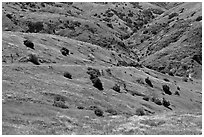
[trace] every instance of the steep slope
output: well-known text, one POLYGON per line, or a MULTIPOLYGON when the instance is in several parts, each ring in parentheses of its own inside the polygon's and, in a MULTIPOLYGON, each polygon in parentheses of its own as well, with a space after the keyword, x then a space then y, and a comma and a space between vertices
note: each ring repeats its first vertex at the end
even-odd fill
POLYGON ((163 13, 161 16, 157 17, 154 21, 150 23, 145 26, 132 36, 125 42, 129 43, 130 47, 139 54, 142 64, 152 69, 159 71, 163 73, 172 73, 178 76, 188 76, 189 74, 193 74, 192 76, 196 78, 201 78, 202 66, 202 10, 202 3, 184 3, 163 13))

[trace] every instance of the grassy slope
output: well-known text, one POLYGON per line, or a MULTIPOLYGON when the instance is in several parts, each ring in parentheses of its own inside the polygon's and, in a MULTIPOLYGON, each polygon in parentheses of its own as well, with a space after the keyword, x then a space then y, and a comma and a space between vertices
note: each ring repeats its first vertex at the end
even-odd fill
POLYGON ((116 52, 104 49, 98 46, 87 43, 49 34, 41 34, 13 32, 3 32, 3 43, 2 47, 3 53, 2 91, 2 106, 3 134, 152 134, 148 129, 149 123, 155 127, 150 131, 160 134, 200 134, 201 125, 200 120, 200 114, 193 114, 187 117, 176 113, 184 110, 184 114, 191 111, 198 112, 201 108, 201 80, 196 80, 187 82, 183 82, 181 78, 168 76, 145 68, 123 67, 119 67, 114 64, 119 59, 123 60, 116 52), (189 119, 196 124, 196 130, 189 125, 187 127, 183 127, 186 123, 178 124, 179 129, 170 131, 163 128, 156 124, 156 127, 148 120, 158 116, 162 113, 171 115, 167 122, 162 122, 161 126, 171 128, 171 124, 177 123, 181 117, 187 122, 189 119), (93 87, 88 74, 86 73, 88 65, 104 72, 100 78, 104 87, 104 91, 100 91, 93 87), (172 105, 168 108, 158 105, 150 101, 144 101, 141 95, 148 95, 160 98, 165 97, 172 105), (29 62, 20 62, 18 61, 30 53, 35 53, 40 59, 44 61, 39 67, 29 62), (60 95, 66 98, 66 104, 70 109, 63 109, 52 106, 53 102, 53 97, 60 95), (178 85, 180 88, 180 96, 163 94, 162 87, 163 84, 168 84, 174 94, 178 85), (104 117, 97 117, 89 107, 94 105, 99 107, 105 112, 104 117), (26 38, 31 39, 35 45, 35 51, 24 46, 22 41, 26 38), (143 107, 148 115, 155 115, 140 118, 135 115, 137 109, 143 107), (67 47, 73 53, 66 57, 61 55, 59 51, 61 47, 67 47), (130 125, 138 125, 138 117, 141 124, 145 122, 144 131, 131 127, 130 125), (122 93, 118 93, 111 89, 115 83, 120 84, 122 93), (155 88, 151 88, 143 81, 148 75, 155 88), (65 71, 71 72, 73 79, 67 79, 62 76, 65 71), (116 117, 106 112, 107 109, 114 109, 118 114, 116 117), (92 54, 96 57, 94 61, 89 61, 88 54, 92 54), (105 71, 110 68, 112 76, 105 71), (126 84, 128 91, 124 90, 123 83, 126 84), (164 78, 170 79, 170 82, 163 81, 164 78), (83 106, 85 109, 77 109, 78 106, 83 106), (136 92, 136 95, 131 95, 136 92))

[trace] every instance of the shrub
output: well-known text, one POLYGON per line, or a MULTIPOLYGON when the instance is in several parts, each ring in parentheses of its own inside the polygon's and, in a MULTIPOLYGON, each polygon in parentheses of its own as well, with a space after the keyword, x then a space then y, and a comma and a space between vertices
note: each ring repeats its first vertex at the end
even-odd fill
POLYGON ((152 98, 152 102, 153 102, 158 105, 162 105, 162 104, 161 100, 155 97, 152 98))
POLYGON ((68 72, 64 72, 64 77, 71 79, 72 79, 72 75, 68 72))
POLYGON ((117 84, 115 84, 112 89, 116 91, 116 92, 120 92, 120 86, 117 84))
POLYGON ((88 67, 87 70, 88 70, 87 73, 88 74, 92 77, 94 78, 97 77, 101 76, 100 71, 97 69, 93 69, 95 68, 88 67))
POLYGON ((154 87, 153 86, 148 76, 146 79, 145 77, 145 81, 150 87, 154 87))
POLYGON ((169 95, 171 95, 172 94, 168 85, 163 85, 162 87, 164 92, 169 95))
POLYGON ((144 107, 143 109, 142 107, 137 109, 136 110, 136 115, 141 116, 145 115, 144 107))
POLYGON ((69 50, 67 48, 63 47, 60 49, 60 52, 63 53, 61 54, 65 56, 69 55, 69 50))
POLYGON ((43 30, 43 22, 28 22, 28 28, 30 28, 26 31, 29 32, 34 33, 32 32, 36 33, 41 32, 39 31, 43 30))
POLYGON ((96 115, 97 116, 102 117, 103 115, 103 111, 101 109, 97 108, 94 110, 94 112, 96 115))
POLYGON ((53 106, 63 108, 65 109, 69 107, 65 105, 65 98, 62 96, 56 96, 55 95, 54 100, 53 106))
POLYGON ((140 84, 145 84, 142 78, 138 78, 137 80, 136 78, 136 82, 140 84))
POLYGON ((202 20, 202 16, 198 16, 196 19, 196 21, 201 21, 202 20))
POLYGON ((162 101, 163 106, 168 107, 170 106, 170 102, 168 101, 164 98, 163 99, 163 103, 162 101))
POLYGON ((188 82, 188 78, 184 77, 183 76, 182 81, 187 82, 188 82))
POLYGON ((177 87, 177 90, 180 90, 180 87, 177 87))
POLYGON ((24 40, 24 44, 25 46, 30 48, 33 49, 34 49, 34 45, 32 41, 28 40, 24 40))
POLYGON ((177 13, 173 13, 169 15, 169 19, 172 19, 174 17, 180 15, 177 13))
POLYGON ((111 71, 112 70, 108 68, 107 70, 106 68, 106 72, 109 74, 107 75, 112 75, 111 71))
POLYGON ((28 61, 29 61, 36 65, 40 65, 39 61, 36 55, 32 54, 29 54, 28 57, 28 61))
POLYGON ((100 79, 97 77, 94 78, 90 80, 92 81, 94 87, 98 89, 99 90, 103 90, 103 86, 100 79))
POLYGON ((112 114, 113 115, 117 115, 117 111, 113 109, 107 109, 106 112, 112 114))
POLYGON ((169 79, 165 78, 162 80, 169 82, 169 79))
POLYGON ((174 76, 173 72, 171 72, 167 73, 171 76, 174 76))
POLYGON ((174 95, 180 96, 180 93, 177 91, 175 91, 174 95))
POLYGON ((150 98, 147 96, 145 96, 144 95, 143 100, 148 101, 149 101, 150 98))
POLYGON ((77 109, 84 109, 84 107, 82 106, 77 106, 77 109))

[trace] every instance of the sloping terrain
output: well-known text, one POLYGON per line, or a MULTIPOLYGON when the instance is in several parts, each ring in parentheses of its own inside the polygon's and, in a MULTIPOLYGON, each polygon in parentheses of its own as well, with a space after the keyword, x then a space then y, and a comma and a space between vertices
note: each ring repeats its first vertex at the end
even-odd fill
MULTIPOLYGON (((2 94, 3 98, 2 110, 3 114, 3 134, 94 134, 104 134, 101 126, 107 123, 113 114, 120 116, 125 120, 120 122, 124 123, 126 118, 138 114, 136 110, 140 110, 139 114, 154 115, 167 111, 199 111, 201 108, 201 80, 196 80, 185 82, 182 78, 169 76, 144 68, 138 67, 123 67, 114 65, 114 60, 121 59, 117 53, 103 49, 98 46, 58 36, 47 34, 37 34, 31 33, 29 34, 17 32, 3 32, 3 75, 2 80, 3 90, 2 94), (94 68, 98 69, 101 74, 99 77, 102 83, 104 90, 99 90, 93 86, 88 74, 88 67, 94 68), (55 96, 59 96, 65 99, 68 108, 62 108, 53 106, 55 96), (40 65, 36 65, 25 59, 31 53, 36 55, 39 59, 40 65), (22 44, 25 37, 33 40, 36 49, 31 49, 22 44), (69 49, 72 54, 68 56, 63 56, 60 52, 60 47, 65 47, 69 49), (100 108, 104 113, 104 117, 97 117, 94 113, 94 106, 100 108), (171 95, 164 93, 161 86, 167 84, 170 88, 171 95), (166 107, 161 104, 163 97, 170 102, 170 106, 166 107), (121 89, 119 93, 112 89, 115 84, 119 85, 121 89), (64 72, 69 72, 72 76, 72 80, 63 76, 64 72), (154 87, 151 87, 144 81, 148 76, 154 87), (92 62, 88 56, 91 53, 95 58, 92 62), (149 101, 142 99, 148 97, 149 101), (177 90, 180 94, 175 94, 177 90)), ((114 129, 116 130, 118 125, 117 123, 119 119, 116 119, 114 129)), ((114 134, 121 133, 121 131, 111 133, 114 134)))
POLYGON ((202 3, 184 3, 165 12, 149 24, 140 29, 138 33, 133 34, 126 42, 129 43, 129 46, 137 51, 139 57, 143 65, 147 66, 147 67, 158 71, 164 73, 171 73, 178 76, 187 76, 191 73, 193 77, 201 79, 202 73, 202 3))
MULTIPOLYGON (((200 14, 201 9, 200 4, 176 3, 110 3, 103 2, 98 3, 3 3, 2 14, 3 31, 2 34, 2 134, 17 135, 62 134, 66 135, 77 134, 83 135, 98 134, 108 135, 123 134, 155 135, 162 134, 202 134, 202 80, 200 76, 202 63, 201 40, 202 36, 200 28, 202 27, 201 21, 196 21, 200 14), (168 21, 170 13, 178 11, 181 7, 185 7, 183 13, 195 11, 190 22, 191 27, 186 20, 184 24, 174 21, 176 27, 157 29, 158 33, 154 35, 150 33, 157 22, 168 21), (197 73, 191 78, 179 77, 189 73, 183 70, 174 72, 177 76, 166 74, 157 69, 158 66, 167 72, 169 68, 162 65, 173 60, 182 63, 186 61, 188 63, 195 53, 193 70, 197 73), (176 54, 176 50, 183 56, 172 59, 176 54), (172 38, 179 39, 172 44, 172 38), (161 47, 162 43, 167 43, 166 46, 161 47), (144 38, 142 43, 136 43, 144 38), (147 30, 146 36, 144 33, 143 30, 147 30), (166 56, 161 56, 162 51, 166 56), (145 36, 151 37, 145 40, 145 36), (190 57, 184 57, 187 53, 190 57), (186 38, 185 42, 181 41, 186 38), (168 58, 170 55, 172 60, 168 58)), ((187 19, 184 15, 180 17, 187 19)))

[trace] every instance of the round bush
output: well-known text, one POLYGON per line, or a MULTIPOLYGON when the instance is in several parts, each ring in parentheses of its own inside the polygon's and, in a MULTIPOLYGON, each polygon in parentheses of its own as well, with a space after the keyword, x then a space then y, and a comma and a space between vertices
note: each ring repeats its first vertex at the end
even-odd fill
POLYGON ((32 54, 29 54, 28 57, 28 61, 29 61, 36 65, 40 65, 39 61, 36 55, 32 54))
POLYGON ((98 89, 99 90, 103 90, 103 86, 100 79, 98 77, 91 79, 92 82, 94 87, 98 89))
POLYGON ((136 115, 141 116, 145 115, 145 113, 144 108, 139 108, 137 109, 136 110, 136 115))
POLYGON ((162 101, 163 106, 168 107, 170 106, 170 102, 168 101, 164 98, 163 99, 163 103, 162 101))
POLYGON ((97 108, 96 110, 95 108, 94 114, 95 112, 96 116, 102 117, 103 115, 103 111, 101 109, 97 108))
POLYGON ((116 91, 116 92, 120 92, 120 86, 117 84, 115 84, 112 89, 116 91))
POLYGON ((154 87, 153 86, 148 76, 146 79, 145 77, 145 81, 150 87, 154 87))
POLYGON ((68 72, 64 72, 64 77, 69 78, 67 79, 72 79, 72 75, 68 72))
POLYGON ((25 46, 30 48, 33 49, 34 49, 34 45, 32 41, 28 40, 24 40, 24 44, 25 46))
POLYGON ((63 53, 61 54, 65 56, 69 55, 69 50, 66 48, 64 47, 60 49, 60 52, 63 53))
POLYGON ((163 85, 162 87, 164 92, 169 95, 171 95, 172 94, 168 85, 163 85))

